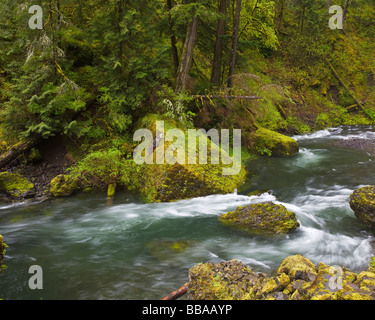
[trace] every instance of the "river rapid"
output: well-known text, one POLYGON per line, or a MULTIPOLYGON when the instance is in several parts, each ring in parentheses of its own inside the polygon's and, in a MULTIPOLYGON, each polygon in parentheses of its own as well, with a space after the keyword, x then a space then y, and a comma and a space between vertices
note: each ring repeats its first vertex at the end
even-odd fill
POLYGON ((375 155, 367 150, 356 150, 337 143, 343 140, 358 139, 375 142, 375 129, 371 127, 341 127, 293 137, 299 142, 301 149, 299 154, 292 158, 264 158, 250 162, 248 169, 254 175, 250 177, 250 186, 240 194, 216 195, 171 203, 144 204, 136 196, 129 194, 117 194, 114 203, 110 205, 106 203, 105 194, 81 194, 65 199, 54 199, 42 203, 0 204, 0 232, 9 246, 4 262, 8 267, 4 274, 0 276, 0 299, 160 299, 188 282, 188 270, 197 263, 237 259, 249 265, 252 270, 272 274, 288 255, 302 254, 316 264, 320 262, 346 267, 355 272, 367 269, 370 258, 375 255, 375 231, 369 228, 356 218, 349 206, 349 195, 359 186, 374 184, 375 155), (291 235, 273 238, 247 235, 224 226, 218 220, 219 216, 240 206, 274 200, 296 213, 302 227, 291 235), (28 272, 31 265, 40 265, 43 270, 43 290, 30 290, 28 283, 31 276, 28 272), (251 192, 260 190, 256 195, 248 196, 251 192))

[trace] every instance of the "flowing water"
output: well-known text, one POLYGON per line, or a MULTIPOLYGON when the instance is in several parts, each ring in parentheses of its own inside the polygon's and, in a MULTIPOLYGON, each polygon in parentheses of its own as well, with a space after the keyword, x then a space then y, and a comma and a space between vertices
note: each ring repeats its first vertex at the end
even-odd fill
POLYGON ((302 147, 298 156, 291 158, 270 158, 254 161, 249 164, 249 169, 254 175, 251 179, 251 186, 242 194, 216 195, 171 203, 155 204, 143 204, 134 195, 118 194, 113 205, 107 205, 104 194, 78 195, 72 198, 51 200, 41 203, 10 205, 0 205, 0 232, 9 246, 4 262, 8 267, 5 273, 0 276, 0 299, 160 299, 181 286, 188 281, 188 269, 201 262, 237 259, 249 265, 252 270, 272 274, 288 255, 301 254, 310 259, 316 264, 323 262, 327 264, 344 266, 355 272, 367 269, 370 258, 375 255, 375 233, 355 217, 349 206, 349 197, 355 188, 374 183, 375 156, 367 152, 338 146, 337 141, 350 138, 375 139, 375 130, 371 127, 349 127, 321 131, 308 135, 295 137, 302 147), (217 216, 241 206, 264 201, 274 201, 284 205, 296 214, 301 224, 299 230, 287 236, 273 238, 257 236, 252 237, 221 225, 217 216), (43 270, 43 290, 31 290, 27 284, 31 276, 28 272, 31 265, 40 265, 43 270), (261 195, 246 196, 256 190, 265 190, 261 195))

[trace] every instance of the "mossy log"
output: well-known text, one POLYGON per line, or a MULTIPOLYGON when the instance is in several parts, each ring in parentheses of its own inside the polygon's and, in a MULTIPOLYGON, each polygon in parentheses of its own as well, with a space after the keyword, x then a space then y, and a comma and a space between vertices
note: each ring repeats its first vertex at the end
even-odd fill
POLYGON ((33 147, 38 143, 38 139, 29 139, 29 140, 21 142, 11 147, 10 150, 0 156, 0 168, 2 168, 18 158, 21 155, 29 150, 33 147))
POLYGON ((351 91, 338 74, 331 63, 327 60, 326 61, 330 68, 332 72, 335 77, 352 98, 356 104, 356 105, 360 110, 364 112, 364 108, 360 101, 357 99, 351 91))

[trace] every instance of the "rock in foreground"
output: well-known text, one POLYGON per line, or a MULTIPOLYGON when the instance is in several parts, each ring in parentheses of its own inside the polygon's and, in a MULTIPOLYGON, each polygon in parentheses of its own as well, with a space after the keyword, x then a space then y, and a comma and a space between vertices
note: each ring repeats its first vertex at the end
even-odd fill
POLYGON ((234 226, 249 232, 259 232, 269 234, 286 234, 295 230, 300 226, 294 213, 287 210, 284 206, 275 204, 271 202, 261 203, 238 208, 234 211, 225 214, 220 217, 220 221, 225 224, 230 226, 234 226))
POLYGON ((317 268, 311 261, 300 255, 285 258, 275 276, 270 277, 263 273, 255 273, 249 267, 238 261, 234 260, 228 262, 200 264, 192 268, 189 272, 188 298, 194 300, 375 300, 375 269, 371 267, 366 271, 356 274, 351 272, 347 269, 320 263, 317 268))
POLYGON ((350 198, 350 206, 354 212, 357 217, 362 221, 375 229, 375 186, 366 186, 368 187, 359 188, 353 192, 350 198))
POLYGON ((34 186, 28 179, 24 177, 19 174, 16 174, 8 172, 2 172, 0 175, 0 190, 10 196, 14 199, 28 198, 30 194, 34 194, 34 186))

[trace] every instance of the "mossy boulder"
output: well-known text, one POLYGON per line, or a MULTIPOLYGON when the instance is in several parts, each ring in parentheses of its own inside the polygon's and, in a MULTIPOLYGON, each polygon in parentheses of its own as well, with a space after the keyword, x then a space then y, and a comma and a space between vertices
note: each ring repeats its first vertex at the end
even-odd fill
POLYGON ((69 175, 59 175, 52 180, 50 184, 50 190, 51 194, 55 197, 66 197, 70 196, 76 192, 79 188, 79 184, 77 179, 69 175))
POLYGON ((13 198, 18 199, 28 197, 29 194, 34 193, 34 185, 26 178, 21 175, 8 172, 2 172, 0 175, 0 191, 2 191, 13 198))
MULTIPOLYGON (((235 159, 231 165, 225 165, 221 159, 229 157, 220 147, 214 143, 205 135, 198 132, 196 147, 196 164, 191 164, 188 159, 189 146, 187 128, 181 128, 177 122, 162 118, 160 115, 151 114, 138 121, 137 128, 142 129, 147 129, 153 133, 155 147, 152 154, 148 155, 153 159, 152 164, 147 164, 139 165, 138 176, 141 185, 140 190, 146 202, 168 202, 205 196, 216 194, 227 194, 232 193, 241 187, 245 181, 247 173, 243 165, 235 159), (166 163, 157 165, 156 156, 171 146, 171 142, 164 141, 164 144, 157 140, 157 125, 161 120, 163 122, 165 133, 173 129, 178 129, 185 133, 185 137, 186 141, 181 141, 185 148, 185 163, 180 162, 173 164, 166 163), (202 165, 199 161, 199 141, 203 142, 203 146, 207 148, 207 163, 202 165), (238 173, 231 175, 224 175, 224 168, 238 167, 238 173), (217 150, 220 155, 220 161, 216 164, 212 159, 212 149, 217 150)), ((179 143, 174 141, 174 146, 179 143)))
POLYGON ((292 156, 296 155, 299 151, 299 146, 297 141, 292 138, 270 130, 264 128, 260 128, 255 132, 250 135, 250 149, 255 153, 260 155, 271 156, 292 156))
POLYGON ((350 196, 350 206, 351 208, 359 219, 371 227, 375 228, 375 186, 367 186, 365 187, 356 189, 350 196))
POLYGON ((268 234, 286 234, 295 230, 299 227, 299 223, 294 213, 287 210, 284 206, 275 204, 271 202, 254 204, 243 207, 238 207, 235 211, 224 214, 218 219, 226 225, 237 227, 245 231, 252 233, 254 232, 268 234))
POLYGON ((0 236, 0 272, 1 274, 4 268, 6 267, 2 265, 2 263, 4 258, 5 250, 7 246, 4 242, 3 236, 1 234, 0 236))

